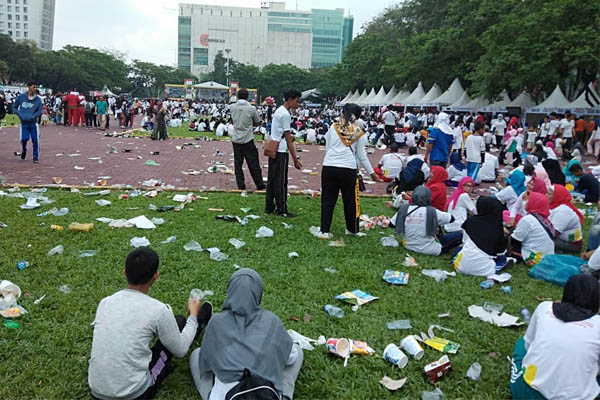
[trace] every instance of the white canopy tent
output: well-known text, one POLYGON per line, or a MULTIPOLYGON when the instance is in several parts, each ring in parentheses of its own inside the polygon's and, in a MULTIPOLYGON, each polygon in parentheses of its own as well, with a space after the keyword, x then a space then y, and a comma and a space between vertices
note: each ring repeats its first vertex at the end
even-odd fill
POLYGON ((407 104, 415 104, 419 102, 425 95, 426 94, 424 90, 421 82, 419 82, 418 85, 409 96, 402 100, 402 103, 406 105, 407 104))
POLYGON ((500 100, 499 100, 484 107, 480 108, 479 112, 480 111, 485 112, 505 112, 507 111, 506 107, 511 101, 506 90, 503 90, 500 95, 500 100))
POLYGON ((455 79, 447 90, 441 95, 431 103, 437 103, 441 104, 448 105, 452 104, 459 100, 464 93, 465 92, 458 78, 455 79))
POLYGON ((206 82, 200 83, 193 85, 194 88, 205 89, 229 90, 229 87, 218 83, 213 81, 208 81, 206 82))
POLYGON ((359 90, 357 89, 353 95, 347 100, 344 102, 341 103, 343 104, 350 103, 354 103, 360 96, 361 94, 359 90))
POLYGON ((104 85, 102 91, 101 90, 102 95, 107 96, 113 96, 111 97, 117 96, 106 86, 108 85, 104 85))
POLYGON ((546 113, 555 111, 562 112, 571 109, 571 104, 564 95, 558 84, 551 95, 538 105, 534 107, 527 109, 527 113, 546 113))
POLYGON ((374 89, 373 87, 367 97, 358 103, 360 105, 368 105, 371 100, 374 99, 377 94, 374 89))
POLYGON ((478 109, 485 107, 490 104, 489 103, 485 98, 480 96, 474 99, 464 107, 474 111, 480 110, 478 109))
POLYGON ((577 114, 593 114, 595 115, 600 114, 600 96, 593 87, 591 83, 588 86, 588 90, 584 91, 577 99, 570 104, 573 110, 572 111, 577 114))
POLYGON ((368 96, 368 94, 365 88, 362 93, 358 98, 353 100, 352 102, 357 104, 361 104, 363 100, 367 98, 368 96))
POLYGON ((458 109, 465 108, 471 102, 471 98, 469 97, 467 92, 465 91, 461 97, 455 102, 446 108, 447 109, 453 111, 461 111, 458 109))
POLYGON ((384 105, 383 101, 387 95, 385 91, 383 86, 382 86, 377 94, 373 99, 368 102, 368 106, 379 106, 384 105))
POLYGON ((349 91, 347 95, 340 101, 341 104, 345 104, 346 103, 348 99, 350 99, 353 95, 352 91, 349 91))
POLYGON ((393 104, 391 105, 402 103, 404 100, 405 99, 410 96, 410 93, 404 90, 399 91, 397 94, 394 98, 389 101, 389 104, 393 104))
POLYGON ((526 108, 535 107, 536 104, 529 94, 524 91, 523 91, 511 102, 506 106, 509 107, 519 107, 524 109, 526 108))
POLYGON ((438 83, 434 83, 434 84, 424 97, 418 102, 418 104, 423 105, 430 104, 442 94, 442 92, 440 88, 437 84, 438 83))
POLYGON ((394 85, 390 90, 386 96, 382 101, 383 105, 387 105, 391 104, 392 100, 397 96, 398 92, 395 87, 394 85))

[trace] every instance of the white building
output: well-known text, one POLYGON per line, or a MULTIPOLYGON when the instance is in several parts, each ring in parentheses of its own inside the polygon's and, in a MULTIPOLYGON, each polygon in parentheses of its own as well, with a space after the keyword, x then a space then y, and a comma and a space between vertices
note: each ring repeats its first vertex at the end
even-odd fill
POLYGON ((54 25, 55 5, 55 0, 0 0, 0 34, 8 35, 14 40, 33 40, 41 49, 48 50, 52 49, 54 25))
POLYGON ((178 66, 197 75, 212 71, 216 54, 221 51, 225 57, 244 63, 262 67, 269 64, 292 64, 300 68, 309 69, 311 65, 313 35, 312 30, 312 11, 286 11, 284 2, 271 2, 259 8, 249 8, 229 7, 195 4, 179 4, 178 52, 178 66))

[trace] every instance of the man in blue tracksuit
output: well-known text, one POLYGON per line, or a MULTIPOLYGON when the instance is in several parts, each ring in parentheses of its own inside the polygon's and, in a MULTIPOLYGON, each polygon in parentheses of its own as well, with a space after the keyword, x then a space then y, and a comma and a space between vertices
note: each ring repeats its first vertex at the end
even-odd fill
POLYGON ((21 159, 25 159, 27 150, 27 142, 31 137, 33 148, 33 163, 39 162, 39 132, 38 119, 42 113, 42 103, 37 94, 37 84, 32 82, 28 84, 28 91, 17 96, 13 108, 15 112, 21 121, 20 138, 22 145, 21 159))

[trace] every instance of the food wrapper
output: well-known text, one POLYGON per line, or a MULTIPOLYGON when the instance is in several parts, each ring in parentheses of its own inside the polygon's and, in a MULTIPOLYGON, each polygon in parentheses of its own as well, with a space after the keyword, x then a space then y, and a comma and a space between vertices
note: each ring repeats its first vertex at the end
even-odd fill
POLYGON ((379 298, 371 295, 360 290, 357 289, 352 291, 343 293, 335 296, 335 300, 336 299, 352 304, 359 306, 363 305, 379 298))
POLYGON ((374 353, 374 350, 368 346, 366 342, 365 342, 354 340, 349 339, 351 346, 351 354, 364 355, 369 355, 374 353))
POLYGON ((27 312, 24 308, 18 305, 15 305, 15 306, 4 309, 0 311, 0 315, 5 318, 17 318, 24 314, 28 313, 27 312))
POLYGON ((94 223, 85 223, 83 224, 75 222, 69 225, 69 230, 83 232, 89 232, 94 227, 94 223))
POLYGON ((405 261, 404 259, 403 266, 410 267, 419 267, 419 266, 414 257, 413 257, 408 254, 406 254, 405 261))
POLYGON ((410 275, 409 273, 399 272, 401 271, 386 270, 383 276, 383 280, 389 283, 397 285, 404 285, 408 284, 409 279, 410 275))
POLYGON ((425 344, 443 353, 456 354, 459 348, 460 348, 460 344, 450 341, 446 339, 435 336, 433 338, 425 340, 425 344))
POLYGON ((426 365, 424 368, 424 370, 430 382, 434 384, 452 369, 452 366, 448 357, 445 355, 438 360, 426 365))

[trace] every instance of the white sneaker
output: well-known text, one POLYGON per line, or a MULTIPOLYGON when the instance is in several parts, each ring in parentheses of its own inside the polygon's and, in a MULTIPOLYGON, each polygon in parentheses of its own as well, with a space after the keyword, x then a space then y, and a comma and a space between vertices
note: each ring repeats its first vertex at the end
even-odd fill
POLYGON ((312 226, 309 228, 309 232, 314 236, 320 239, 329 239, 333 238, 333 235, 330 233, 325 233, 321 232, 320 227, 312 226))
POLYGON ((353 233, 346 229, 345 231, 345 235, 353 236, 358 237, 362 237, 366 236, 366 233, 362 232, 353 233))

